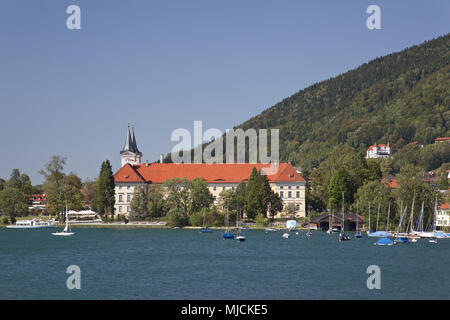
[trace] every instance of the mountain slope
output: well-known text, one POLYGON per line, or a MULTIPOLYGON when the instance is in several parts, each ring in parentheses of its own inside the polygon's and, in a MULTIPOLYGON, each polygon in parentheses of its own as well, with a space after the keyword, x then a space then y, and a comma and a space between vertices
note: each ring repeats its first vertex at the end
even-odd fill
POLYGON ((280 128, 280 155, 282 161, 291 161, 298 165, 309 166, 319 163, 325 158, 333 146, 346 144, 363 152, 367 147, 375 142, 384 143, 390 142, 394 147, 399 148, 410 142, 417 141, 427 144, 437 137, 450 135, 450 62, 450 34, 441 37, 387 56, 378 58, 355 69, 331 79, 318 83, 298 92, 236 127, 244 129, 280 128))

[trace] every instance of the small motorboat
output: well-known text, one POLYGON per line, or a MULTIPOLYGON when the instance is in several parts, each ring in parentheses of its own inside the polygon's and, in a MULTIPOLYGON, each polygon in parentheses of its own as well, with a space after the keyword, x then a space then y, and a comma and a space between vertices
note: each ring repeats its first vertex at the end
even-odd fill
POLYGON ((281 236, 284 238, 289 238, 290 236, 290 234, 289 233, 285 233, 281 236))
POLYGON ((333 227, 332 231, 331 229, 332 233, 338 233, 341 231, 339 229, 335 227, 334 229, 333 227))
POLYGON ((373 244, 376 244, 374 245, 383 246, 389 246, 393 245, 393 241, 391 239, 387 238, 381 238, 373 244))
POLYGON ((223 239, 234 239, 234 235, 230 232, 225 232, 223 235, 223 239))
POLYGON ((429 241, 431 243, 437 243, 437 239, 435 238, 430 238, 429 241))
POLYGON ((357 238, 362 238, 362 234, 360 232, 356 232, 358 233, 355 233, 354 237, 357 238))
POLYGON ((306 235, 307 237, 311 237, 312 236, 312 232, 310 231, 308 231, 306 235))
POLYGON ((405 237, 399 236, 401 237, 396 237, 398 238, 394 239, 394 243, 409 243, 409 241, 407 237, 405 237))
POLYGON ((238 235, 237 237, 236 235, 236 240, 240 242, 242 242, 246 240, 246 237, 242 235, 238 235))
POLYGON ((329 229, 325 232, 330 235, 333 233, 332 229, 329 229))
POLYGON ((339 238, 338 242, 339 240, 339 242, 344 241, 352 240, 351 239, 348 235, 344 233, 340 233, 339 238))
POLYGON ((265 231, 266 233, 270 232, 274 232, 278 231, 274 228, 266 228, 265 231))
POLYGON ((212 233, 212 230, 207 228, 202 228, 204 229, 200 229, 199 232, 202 233, 212 233))

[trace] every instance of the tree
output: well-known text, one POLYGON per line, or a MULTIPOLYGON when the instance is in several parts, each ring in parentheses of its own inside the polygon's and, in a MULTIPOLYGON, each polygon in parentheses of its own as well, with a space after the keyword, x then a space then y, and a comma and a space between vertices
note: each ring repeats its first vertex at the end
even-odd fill
POLYGON ((239 211, 241 214, 245 212, 246 212, 246 184, 242 181, 241 181, 236 188, 234 194, 236 207, 239 211))
POLYGON ((84 205, 90 209, 90 210, 97 211, 97 182, 86 179, 83 184, 82 188, 83 200, 84 205))
POLYGON ((257 171, 255 167, 254 167, 249 178, 246 188, 246 214, 249 219, 254 219, 257 215, 261 213, 265 213, 263 205, 263 202, 261 198, 261 181, 260 176, 257 171))
POLYGON ((185 217, 189 217, 189 206, 191 198, 190 189, 190 182, 185 178, 178 178, 174 179, 169 179, 164 182, 164 185, 167 191, 166 203, 169 209, 169 214, 171 210, 177 214, 182 213, 185 217))
POLYGON ((296 211, 296 207, 294 203, 290 203, 286 205, 284 209, 285 215, 290 218, 294 218, 294 215, 296 211))
POLYGON ((189 207, 189 213, 191 214, 195 212, 200 212, 204 208, 208 208, 212 205, 214 201, 214 197, 210 192, 208 188, 208 183, 202 179, 198 178, 194 178, 190 183, 190 198, 191 196, 189 207))
POLYGON ((147 216, 148 214, 148 207, 147 209, 148 201, 148 197, 145 186, 137 186, 134 190, 132 199, 130 205, 132 213, 136 215, 141 219, 147 216))
POLYGON ((11 223, 15 223, 15 217, 28 214, 28 208, 27 201, 29 196, 31 192, 31 183, 28 176, 24 174, 21 175, 19 169, 14 169, 12 172, 9 180, 5 182, 4 188, 0 191, 0 211, 10 217, 11 223))
POLYGON ((115 192, 115 183, 111 165, 108 159, 102 163, 100 172, 99 176, 97 180, 97 209, 101 215, 108 217, 108 214, 114 216, 115 192))
POLYGON ((5 180, 0 178, 0 191, 4 189, 5 184, 5 180))
POLYGON ((148 190, 148 198, 147 211, 150 217, 160 217, 165 215, 165 211, 166 207, 164 197, 164 187, 161 185, 150 185, 149 189, 148 190))
POLYGON ((273 220, 275 215, 279 212, 281 212, 283 208, 283 204, 282 200, 278 194, 277 192, 271 191, 269 199, 269 212, 271 216, 272 220, 273 220))
POLYGON ((349 204, 353 202, 353 195, 354 197, 353 187, 350 176, 347 172, 347 170, 342 167, 336 171, 332 177, 328 186, 329 202, 329 206, 331 209, 338 210, 342 202, 342 192, 345 196, 345 203, 349 204))

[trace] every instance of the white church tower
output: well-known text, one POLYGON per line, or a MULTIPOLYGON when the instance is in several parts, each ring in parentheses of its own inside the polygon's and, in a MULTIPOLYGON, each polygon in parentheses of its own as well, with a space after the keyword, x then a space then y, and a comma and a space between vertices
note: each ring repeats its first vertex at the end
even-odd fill
POLYGON ((128 163, 132 165, 141 163, 142 154, 139 150, 137 146, 134 130, 134 124, 132 127, 132 133, 130 133, 130 125, 128 125, 128 129, 127 133, 126 140, 123 150, 120 152, 121 158, 121 166, 123 166, 128 163))

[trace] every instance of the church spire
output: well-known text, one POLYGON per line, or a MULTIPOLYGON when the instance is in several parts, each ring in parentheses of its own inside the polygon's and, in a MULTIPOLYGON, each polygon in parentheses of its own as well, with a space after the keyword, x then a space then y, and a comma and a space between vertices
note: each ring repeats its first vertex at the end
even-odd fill
POLYGON ((123 149, 122 152, 129 151, 134 152, 133 149, 133 141, 130 132, 130 124, 128 124, 128 128, 127 132, 126 141, 123 149))
POLYGON ((132 125, 132 146, 133 152, 138 153, 136 154, 140 154, 141 153, 138 148, 137 145, 135 135, 134 129, 134 125, 132 125))

